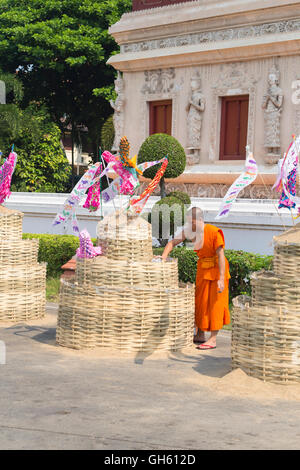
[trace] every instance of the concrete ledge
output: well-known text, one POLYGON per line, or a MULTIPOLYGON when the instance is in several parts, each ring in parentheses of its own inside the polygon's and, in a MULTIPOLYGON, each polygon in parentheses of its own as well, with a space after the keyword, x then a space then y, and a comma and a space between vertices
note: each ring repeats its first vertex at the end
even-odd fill
POLYGON ((196 65, 225 63, 243 60, 250 60, 278 56, 298 55, 300 48, 300 31, 287 33, 271 34, 266 36, 245 38, 237 40, 222 41, 193 45, 183 46, 161 49, 148 50, 139 52, 135 52, 121 53, 113 56, 106 62, 116 69, 125 72, 152 70, 156 68, 180 67, 196 65))

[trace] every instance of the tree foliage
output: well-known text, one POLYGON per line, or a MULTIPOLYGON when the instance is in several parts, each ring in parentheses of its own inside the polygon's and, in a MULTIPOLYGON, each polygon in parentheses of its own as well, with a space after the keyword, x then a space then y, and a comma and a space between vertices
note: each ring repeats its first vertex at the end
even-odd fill
POLYGON ((15 75, 0 73, 0 79, 5 82, 7 94, 7 104, 0 106, 0 147, 4 155, 8 154, 13 143, 18 156, 18 160, 13 179, 12 190, 27 191, 62 192, 69 177, 70 167, 60 145, 61 131, 51 120, 45 108, 36 104, 31 104, 24 109, 20 107, 23 91, 22 83, 15 75))
POLYGON ((106 60, 119 49, 108 31, 109 26, 116 22, 124 12, 131 8, 131 0, 1 0, 0 9, 0 67, 5 71, 14 73, 17 69, 25 88, 25 103, 37 101, 45 104, 56 122, 62 127, 72 123, 75 130, 77 124, 85 124, 89 129, 92 140, 98 139, 101 124, 111 111, 107 98, 111 97, 114 72, 111 67, 106 66, 106 60), (67 117, 62 124, 61 117, 67 117))
POLYGON ((113 145, 115 134, 113 120, 113 115, 112 115, 107 118, 107 119, 103 125, 101 131, 101 145, 102 151, 106 150, 111 151, 113 145))
POLYGON ((61 131, 53 122, 47 122, 46 117, 42 125, 43 133, 38 141, 22 134, 16 144, 16 151, 18 155, 18 160, 13 179, 12 189, 20 191, 51 192, 65 192, 66 185, 69 179, 71 169, 68 161, 64 154, 60 143, 61 131))

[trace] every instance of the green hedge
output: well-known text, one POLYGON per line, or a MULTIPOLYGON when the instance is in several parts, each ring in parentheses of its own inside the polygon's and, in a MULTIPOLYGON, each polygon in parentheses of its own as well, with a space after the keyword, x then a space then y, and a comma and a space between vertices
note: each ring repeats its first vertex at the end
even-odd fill
MULTIPOLYGON (((270 270, 272 263, 272 256, 264 256, 241 251, 229 250, 224 251, 229 262, 231 278, 230 281, 230 302, 234 296, 241 294, 251 294, 250 280, 250 276, 252 272, 262 269, 270 270)), ((39 253, 39 261, 48 263, 47 270, 48 277, 54 277, 62 274, 61 266, 74 256, 79 245, 79 241, 78 237, 69 235, 28 234, 23 234, 23 238, 37 238, 40 240, 39 253)), ((197 259, 196 253, 192 250, 181 247, 177 247, 172 251, 171 256, 178 259, 179 277, 182 282, 190 282, 194 283, 196 279, 197 259)), ((154 248, 154 255, 162 254, 163 248, 154 248)), ((94 244, 97 239, 92 239, 94 244)))
MULTIPOLYGON (((35 234, 24 233, 22 238, 27 239, 36 238, 40 240, 39 249, 39 262, 47 262, 47 277, 54 277, 62 273, 61 266, 64 264, 74 256, 79 245, 79 239, 77 236, 67 235, 36 234, 35 234)), ((95 239, 92 240, 95 244, 95 239)))
POLYGON ((174 191, 172 192, 167 194, 167 197, 174 197, 180 200, 186 205, 188 206, 191 205, 191 201, 190 197, 187 193, 180 191, 174 191))
MULTIPOLYGON (((244 294, 251 295, 250 277, 251 273, 262 269, 271 270, 273 256, 265 256, 241 251, 229 250, 225 250, 225 254, 229 262, 231 275, 229 292, 230 296, 230 303, 236 295, 244 294)), ((187 249, 184 247, 177 247, 172 251, 171 256, 178 259, 179 279, 184 282, 190 282, 194 283, 196 279, 197 261, 197 255, 193 250, 187 249)), ((159 255, 163 252, 163 247, 154 249, 155 254, 159 255)))

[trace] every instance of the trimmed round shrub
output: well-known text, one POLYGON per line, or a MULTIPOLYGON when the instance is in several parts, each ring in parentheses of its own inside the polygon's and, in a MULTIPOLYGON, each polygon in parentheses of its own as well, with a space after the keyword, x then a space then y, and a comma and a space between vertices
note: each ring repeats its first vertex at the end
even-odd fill
MULTIPOLYGON (((161 160, 163 157, 167 157, 169 162, 164 175, 165 178, 175 178, 182 174, 186 165, 186 157, 185 152, 181 144, 172 136, 165 134, 153 134, 147 138, 139 149, 138 158, 138 164, 150 161, 161 160)), ((158 170, 158 166, 155 166, 145 171, 143 175, 147 178, 153 178, 158 170)))
POLYGON ((101 145, 102 151, 106 150, 111 151, 111 149, 113 145, 115 135, 113 119, 113 115, 112 115, 107 118, 102 127, 101 132, 101 145))
POLYGON ((173 191, 166 196, 170 197, 174 197, 180 200, 186 205, 188 206, 191 205, 191 200, 188 194, 184 192, 180 191, 173 191))

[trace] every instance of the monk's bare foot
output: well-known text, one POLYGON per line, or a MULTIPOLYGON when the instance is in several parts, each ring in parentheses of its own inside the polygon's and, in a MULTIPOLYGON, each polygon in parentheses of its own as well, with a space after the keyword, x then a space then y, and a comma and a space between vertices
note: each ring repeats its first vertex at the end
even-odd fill
POLYGON ((202 344, 201 345, 200 349, 209 349, 216 348, 216 339, 214 338, 209 338, 207 341, 202 344))
POLYGON ((212 350, 216 349, 216 346, 213 346, 205 344, 201 344, 197 346, 196 349, 204 351, 212 350))

